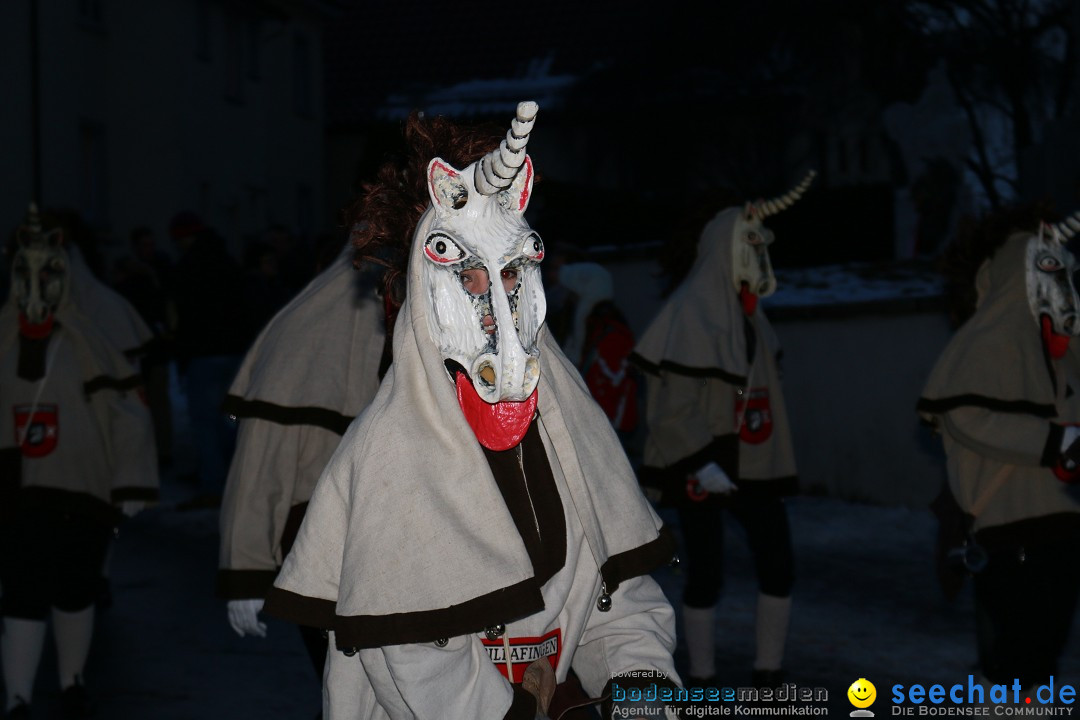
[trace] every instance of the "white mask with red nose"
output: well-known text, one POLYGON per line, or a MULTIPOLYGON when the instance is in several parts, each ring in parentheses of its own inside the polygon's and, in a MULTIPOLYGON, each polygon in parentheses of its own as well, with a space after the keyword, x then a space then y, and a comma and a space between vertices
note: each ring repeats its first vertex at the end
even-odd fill
POLYGON ((1076 269, 1075 259, 1065 246, 1065 237, 1057 226, 1040 225, 1039 234, 1029 237, 1025 257, 1026 287, 1030 310, 1039 324, 1047 353, 1056 360, 1066 354, 1070 338, 1080 333, 1080 300, 1073 282, 1073 274, 1076 269))
POLYGON ((545 319, 546 305, 539 265, 544 256, 544 244, 524 219, 533 184, 533 165, 524 150, 538 110, 534 102, 519 103, 516 117, 501 147, 461 171, 437 157, 428 163, 427 176, 431 205, 418 225, 424 258, 422 277, 431 339, 440 350, 463 412, 482 446, 503 451, 520 443, 535 414, 540 367, 537 334, 545 319))

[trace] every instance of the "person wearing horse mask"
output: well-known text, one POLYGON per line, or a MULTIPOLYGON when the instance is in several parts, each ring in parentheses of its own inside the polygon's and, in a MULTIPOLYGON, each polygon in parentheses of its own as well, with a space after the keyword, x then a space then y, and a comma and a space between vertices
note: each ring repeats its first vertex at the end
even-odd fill
POLYGON ((83 672, 91 643, 98 578, 113 527, 122 515, 133 515, 157 497, 157 466, 150 413, 140 398, 138 373, 92 322, 75 307, 68 292, 69 260, 60 230, 45 231, 34 206, 20 229, 13 258, 11 298, 0 312, 0 438, 6 439, 0 483, 0 584, 3 590, 3 634, 0 638, 7 718, 28 718, 36 672, 43 650, 48 618, 52 620, 65 716, 82 718, 94 710, 83 685, 83 672))
POLYGON ((952 554, 964 572, 973 575, 979 660, 983 682, 1031 687, 1057 675, 1057 664, 1070 630, 1080 590, 1080 570, 1067 554, 1080 543, 1080 359, 1074 339, 1080 332, 1080 305, 1072 277, 1076 264, 1064 241, 1080 232, 1080 214, 1056 226, 1038 221, 1030 208, 1002 210, 983 219, 966 241, 985 258, 975 276, 976 308, 949 342, 935 366, 916 406, 921 417, 941 434, 947 457, 948 489, 963 515, 967 538, 952 554))
POLYGON ((554 687, 574 671, 588 694, 601 699, 614 684, 631 685, 643 679, 621 676, 637 671, 653 676, 644 682, 669 686, 678 681, 672 662, 674 614, 657 584, 644 573, 673 560, 673 544, 643 496, 606 416, 590 397, 576 371, 544 328, 545 302, 539 274, 545 244, 523 217, 533 190, 534 170, 525 148, 538 108, 524 102, 499 148, 455 130, 445 120, 412 118, 407 132, 413 148, 408 168, 383 168, 363 207, 372 232, 400 249, 380 254, 404 282, 404 298, 393 329, 393 362, 372 403, 353 423, 315 489, 304 523, 265 604, 269 614, 330 629, 335 648, 329 653, 325 692, 326 716, 335 720, 369 718, 546 718, 554 687))
POLYGON ((744 527, 753 557, 759 590, 756 613, 756 655, 750 680, 756 687, 776 687, 783 683, 782 664, 790 613, 793 578, 793 554, 784 498, 798 490, 793 448, 780 380, 778 340, 758 300, 775 292, 776 284, 767 249, 774 236, 762 221, 796 201, 813 181, 813 171, 796 187, 782 197, 722 210, 702 229, 691 269, 643 334, 630 359, 647 375, 647 433, 641 482, 659 492, 660 502, 678 508, 687 564, 687 579, 683 595, 683 617, 689 657, 689 683, 708 685, 715 681, 715 618, 723 577, 724 509, 744 527))

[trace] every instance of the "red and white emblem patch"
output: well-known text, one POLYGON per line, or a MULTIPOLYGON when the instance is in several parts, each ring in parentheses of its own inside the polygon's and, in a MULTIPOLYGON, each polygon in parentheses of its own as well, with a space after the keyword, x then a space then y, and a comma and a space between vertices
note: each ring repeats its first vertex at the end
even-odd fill
MULTIPOLYGON (((557 668, 562 649, 561 636, 561 629, 557 628, 539 637, 521 637, 509 639, 510 663, 513 669, 513 678, 507 678, 514 682, 520 682, 528 666, 538 658, 545 658, 551 663, 553 671, 557 668)), ((491 640, 487 638, 481 638, 489 658, 504 677, 508 677, 505 646, 502 638, 491 640)))
POLYGON ((740 421, 739 434, 741 440, 749 444, 758 444, 767 440, 771 435, 773 422, 772 417, 768 387, 751 388, 748 392, 736 397, 735 414, 736 422, 740 421))
POLYGON ((30 458, 39 458, 50 454, 56 447, 58 440, 58 406, 54 404, 40 404, 34 411, 31 419, 31 405, 17 405, 13 407, 15 424, 16 443, 20 445, 23 455, 30 458))

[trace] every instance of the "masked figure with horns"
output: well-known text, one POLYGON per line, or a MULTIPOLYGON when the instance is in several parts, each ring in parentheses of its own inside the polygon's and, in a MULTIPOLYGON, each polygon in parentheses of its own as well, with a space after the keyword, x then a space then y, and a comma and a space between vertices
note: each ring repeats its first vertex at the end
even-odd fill
POLYGON ((319 481, 295 543, 266 601, 267 612, 330 630, 335 648, 328 655, 325 714, 333 720, 368 718, 544 718, 553 689, 573 669, 587 693, 601 697, 612 683, 634 684, 618 675, 643 670, 650 683, 673 683, 673 610, 647 572, 673 559, 674 545, 641 493, 612 428, 544 326, 545 305, 539 265, 545 256, 544 243, 524 220, 535 173, 525 148, 538 107, 522 103, 503 143, 470 153, 463 137, 437 141, 445 120, 412 118, 408 130, 415 161, 399 173, 384 167, 379 185, 369 188, 366 217, 378 233, 381 197, 398 192, 400 212, 424 212, 404 225, 413 241, 400 255, 406 291, 393 331, 393 362, 370 406, 352 424, 319 481))
POLYGON ((0 312, 0 438, 4 438, 0 474, 0 584, 3 590, 3 634, 0 641, 8 718, 28 717, 36 671, 44 646, 47 620, 51 612, 65 715, 79 718, 92 710, 81 681, 90 646, 98 578, 114 524, 121 513, 132 515, 157 496, 157 465, 150 414, 138 395, 139 377, 120 352, 71 301, 69 290, 70 263, 59 230, 45 231, 33 205, 20 231, 12 262, 12 297, 0 312))
POLYGON ((773 293, 776 286, 767 248, 774 237, 761 221, 797 201, 813 179, 812 171, 801 184, 780 198, 725 209, 707 223, 697 243, 695 259, 687 277, 671 295, 640 340, 631 359, 647 374, 647 430, 642 481, 659 489, 663 502, 678 507, 688 573, 684 596, 683 616, 689 655, 689 684, 711 685, 715 675, 715 613, 722 581, 723 508, 728 508, 745 529, 754 559, 759 588, 756 624, 756 654, 752 682, 757 686, 779 686, 790 609, 793 567, 790 533, 783 497, 796 491, 796 470, 779 374, 779 343, 757 300, 773 293))
POLYGON ((1010 685, 1016 678, 1027 689, 1057 674, 1057 662, 1070 630, 1080 588, 1080 568, 1066 554, 1080 544, 1080 360, 1073 337, 1080 333, 1080 306, 1072 278, 1076 262, 1063 243, 1080 229, 1080 214, 1054 227, 1035 220, 1027 209, 1000 211, 982 221, 971 236, 985 248, 994 248, 975 275, 976 309, 947 344, 917 404, 920 415, 941 433, 946 451, 949 490, 966 519, 967 542, 953 554, 974 577, 979 658, 984 681, 1010 685))

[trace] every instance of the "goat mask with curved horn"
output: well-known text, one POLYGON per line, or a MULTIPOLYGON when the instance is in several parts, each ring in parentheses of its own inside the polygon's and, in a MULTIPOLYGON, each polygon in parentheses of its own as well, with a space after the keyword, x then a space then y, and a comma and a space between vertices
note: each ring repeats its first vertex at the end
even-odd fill
POLYGON ((816 171, 810 170, 801 182, 788 192, 778 197, 753 203, 753 210, 755 215, 762 220, 783 210, 788 208, 802 196, 812 183, 816 175, 816 171))
POLYGON ((732 240, 734 285, 741 298, 744 310, 748 314, 754 313, 758 297, 766 297, 775 292, 776 284, 767 248, 774 238, 773 233, 761 224, 765 218, 789 207, 804 194, 816 175, 816 171, 810 170, 802 181, 791 190, 776 198, 749 203, 736 220, 732 240))

